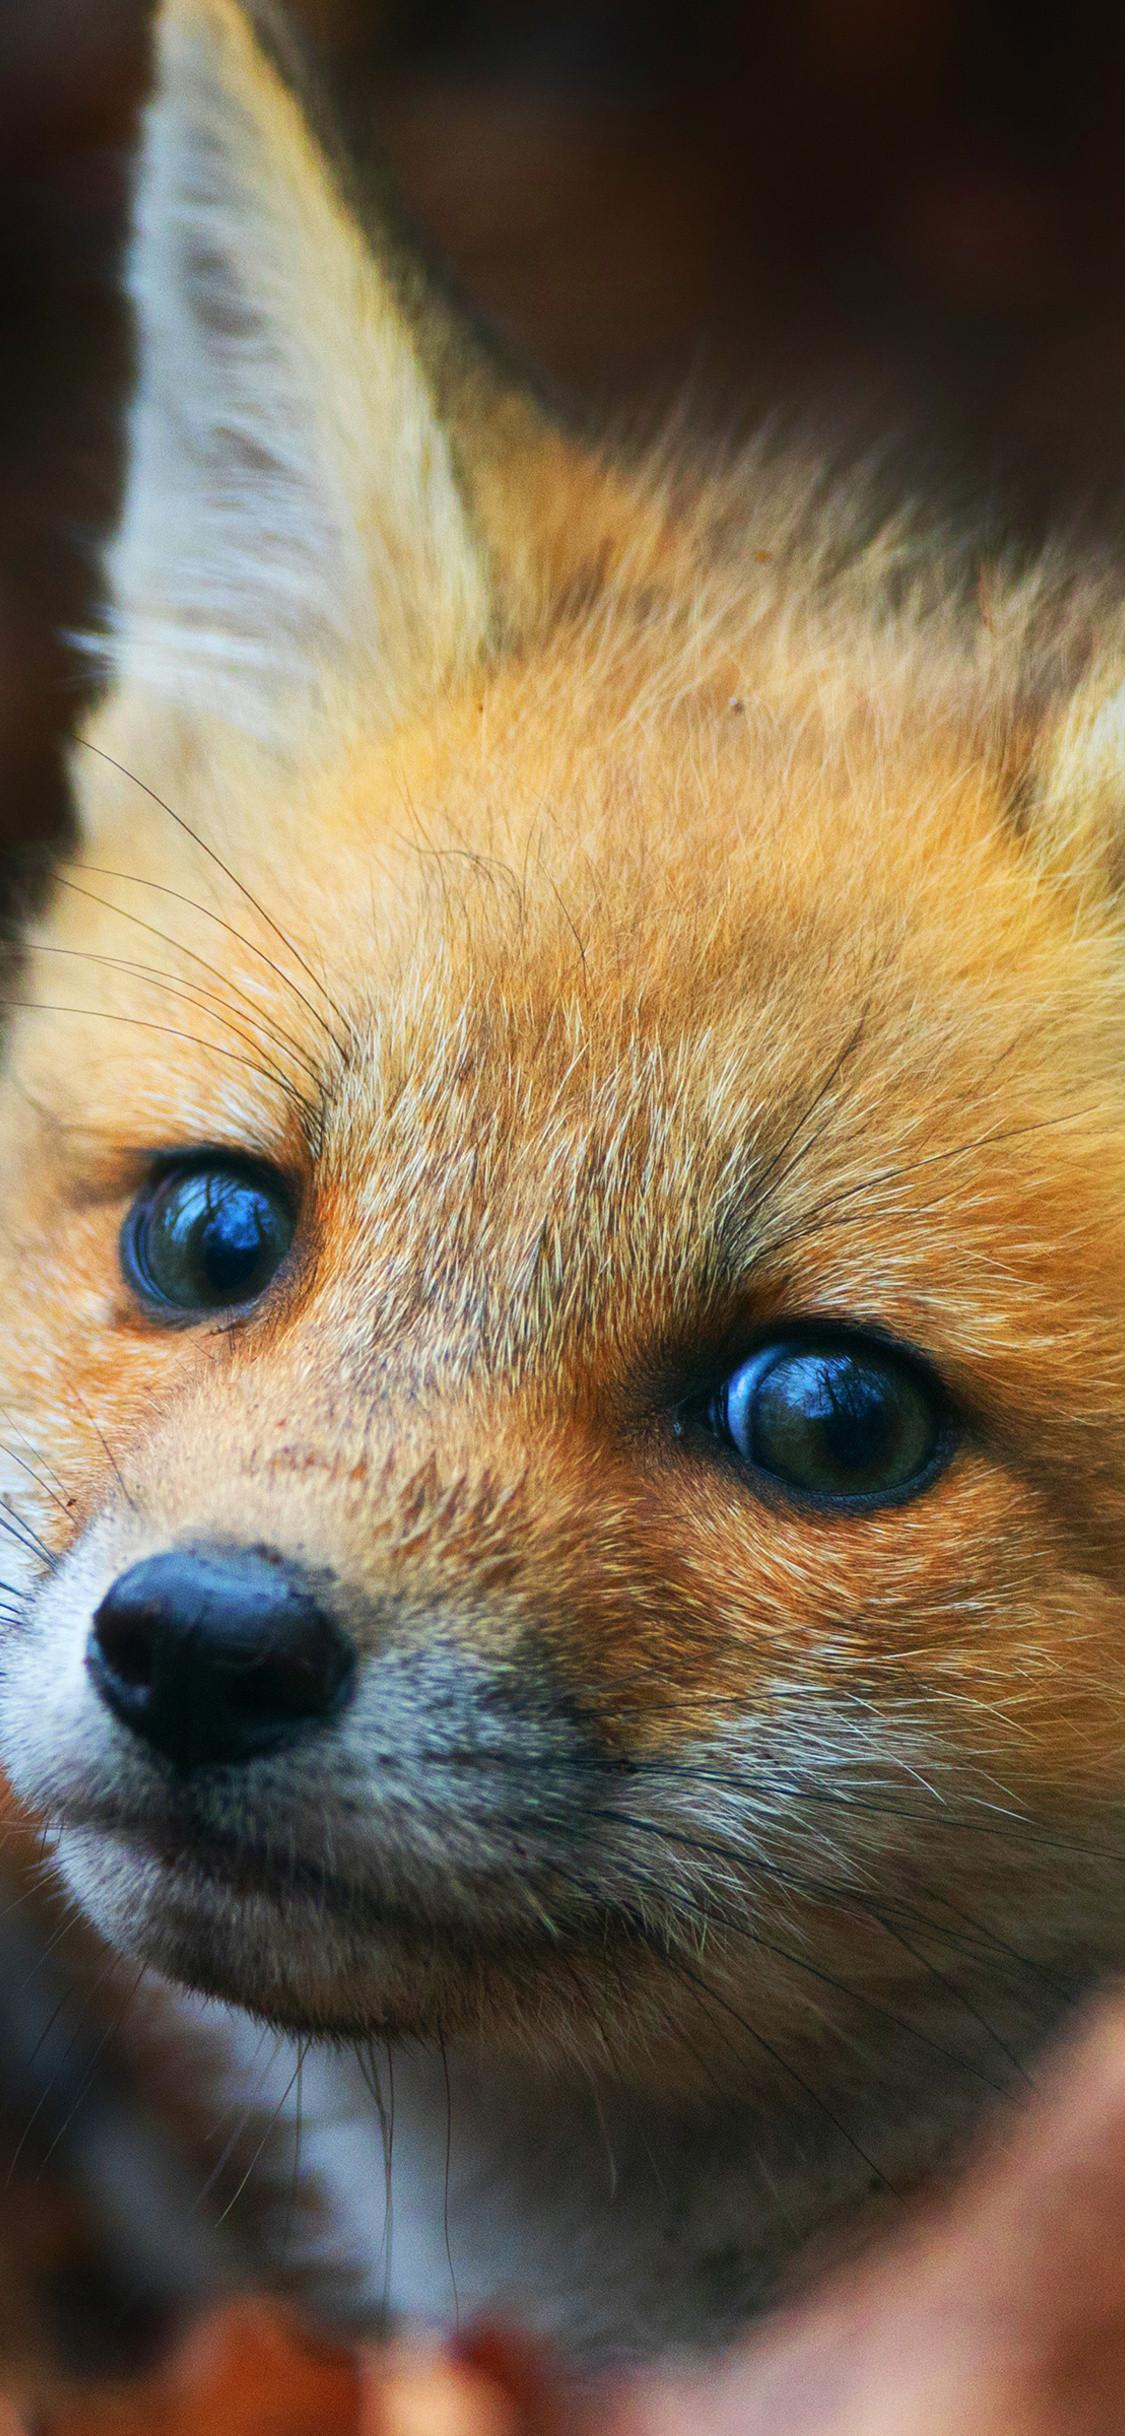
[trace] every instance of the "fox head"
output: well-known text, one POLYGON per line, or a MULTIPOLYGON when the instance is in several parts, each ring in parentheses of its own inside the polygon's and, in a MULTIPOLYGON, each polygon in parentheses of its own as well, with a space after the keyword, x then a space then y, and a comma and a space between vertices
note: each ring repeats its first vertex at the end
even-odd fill
POLYGON ((461 2037, 674 2091, 792 2089, 874 2090, 883 2074, 987 2078, 1090 1970, 1121 1955, 1118 1842, 1125 1830, 1125 802, 1119 609, 1048 570, 979 592, 953 552, 782 457, 707 469, 611 463, 552 424, 439 297, 320 124, 274 22, 229 0, 163 0, 131 259, 140 351, 124 517, 109 562, 111 689, 74 758, 79 843, 25 942, 8 1021, 0 1142, 5 1625, 0 1740, 17 1792, 49 1821, 67 1881, 107 1937, 185 1981, 307 2030, 461 2037))

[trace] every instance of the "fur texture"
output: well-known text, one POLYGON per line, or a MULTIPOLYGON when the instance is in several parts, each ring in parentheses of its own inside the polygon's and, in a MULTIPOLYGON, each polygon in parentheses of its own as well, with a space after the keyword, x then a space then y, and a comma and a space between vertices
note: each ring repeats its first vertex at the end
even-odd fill
POLYGON ((75 772, 82 840, 28 942, 9 1020, 1 1128, 0 1245, 10 1590, 0 1734, 13 1785, 49 1825, 62 1875, 104 1940, 222 2007, 241 2104, 254 2098, 252 2017, 345 2047, 314 2062, 303 2161, 336 2196, 336 2235, 289 2245, 289 2269, 326 2314, 444 2313, 453 2287, 604 2351, 721 2340, 771 2293, 797 2251, 942 2163, 1092 1975, 1121 1963, 1125 1590, 1125 945, 1121 904, 1123 631, 1117 594, 1053 562, 1018 580, 808 465, 760 453, 730 467, 614 466, 553 429, 451 315, 309 127, 275 29, 229 0, 164 0, 132 268, 142 344, 128 501, 112 560, 113 683, 75 772), (197 1540, 269 1547, 313 1574, 362 1653, 358 1695, 337 1723, 274 1759, 181 1781, 100 1706, 84 1663, 91 1616, 113 1580, 142 1557, 197 1540), (952 1459, 915 1499, 844 1514, 765 1494, 677 1417, 770 1324, 844 1321, 920 1349, 959 1416, 952 1459), (121 1277, 117 1235, 154 1158, 207 1146, 282 1170, 300 1208, 295 1254, 258 1307, 190 1327, 157 1323, 121 1277))

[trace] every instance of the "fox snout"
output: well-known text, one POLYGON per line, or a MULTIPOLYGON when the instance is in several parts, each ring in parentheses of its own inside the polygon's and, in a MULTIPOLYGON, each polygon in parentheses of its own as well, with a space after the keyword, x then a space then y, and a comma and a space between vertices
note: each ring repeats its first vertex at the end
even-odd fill
POLYGON ((211 1764, 233 1765, 279 1749, 296 1735, 339 1714, 355 1684, 355 1646, 294 1568, 264 1549, 177 1548, 133 1565, 114 1582, 95 1613, 87 1651, 87 1667, 98 1694, 116 1718, 184 1773, 211 1764))
MULTIPOLYGON (((322 1467, 282 1475, 293 1511, 253 1470, 199 1495, 197 1523, 168 1438, 161 1439, 159 1499, 134 1475, 128 1508, 113 1502, 55 1569, 8 1660, 8 1716, 16 1722, 22 1788, 57 1821, 57 1853, 70 1882, 112 1937, 164 1971, 283 2021, 314 2019, 335 2031, 387 2021, 414 2029, 479 2008, 483 1975, 507 1986, 508 1956, 604 1937, 606 1835, 625 1788, 620 1763, 591 1703, 578 1698, 529 1575, 487 1595, 485 1489, 467 1492, 475 1566, 449 1480, 334 1505, 322 1467)), ((521 1571, 513 1525, 508 1570, 521 1571)))

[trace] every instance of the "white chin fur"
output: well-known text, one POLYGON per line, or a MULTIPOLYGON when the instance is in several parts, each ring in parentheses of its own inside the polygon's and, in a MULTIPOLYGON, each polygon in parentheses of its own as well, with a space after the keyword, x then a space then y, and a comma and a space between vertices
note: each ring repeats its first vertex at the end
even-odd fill
POLYGON ((137 1953, 146 1949, 151 1921, 159 1906, 164 1869, 155 1857, 106 1834, 88 1829, 63 1828, 53 1841, 53 1857, 71 1893, 101 1934, 114 1946, 137 1953))
MULTIPOLYGON (((230 1895, 194 1874, 188 1862, 170 1865, 132 1840, 86 1827, 59 1830, 53 1854, 71 1893, 106 1941, 181 1982, 265 2014, 289 2014, 304 2001, 315 2011, 328 2011, 327 1991, 336 1970, 344 1977, 346 1966, 329 1922, 310 1899, 277 1901, 266 1891, 230 1895)), ((369 1967, 373 1989, 383 1975, 372 1951, 369 1967)))

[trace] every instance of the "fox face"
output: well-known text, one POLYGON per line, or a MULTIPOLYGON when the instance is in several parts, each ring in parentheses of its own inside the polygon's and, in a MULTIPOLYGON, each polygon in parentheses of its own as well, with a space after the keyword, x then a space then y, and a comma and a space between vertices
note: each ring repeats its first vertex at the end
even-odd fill
POLYGON ((113 684, 74 761, 80 840, 29 935, 12 993, 3 1088, 0 1235, 8 1575, 0 1744, 17 1793, 50 1823, 63 1876, 103 1935, 175 1979, 302 2031, 450 2042, 677 2103, 823 2104, 833 2122, 895 2125, 922 2164, 1093 1971, 1119 1959, 1125 1622, 1125 970, 1119 902, 1119 609, 1051 568, 994 594, 987 624, 941 539, 883 523, 787 459, 699 470, 611 463, 554 427, 454 319, 318 131, 276 26, 226 0, 165 0, 132 257, 141 346, 128 493, 111 566, 113 684))

